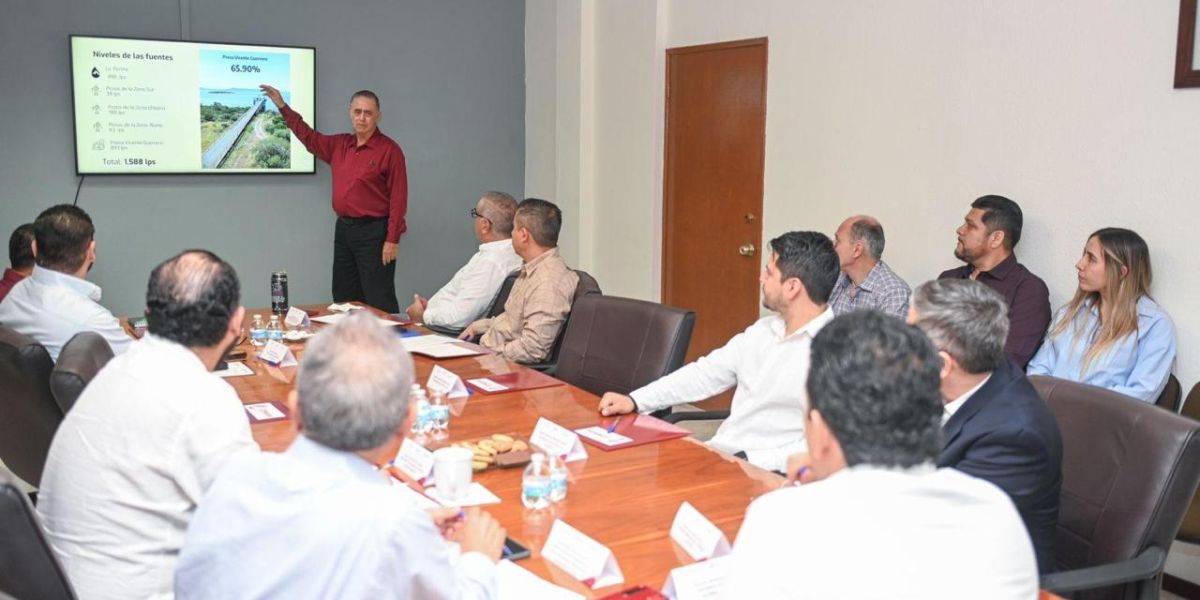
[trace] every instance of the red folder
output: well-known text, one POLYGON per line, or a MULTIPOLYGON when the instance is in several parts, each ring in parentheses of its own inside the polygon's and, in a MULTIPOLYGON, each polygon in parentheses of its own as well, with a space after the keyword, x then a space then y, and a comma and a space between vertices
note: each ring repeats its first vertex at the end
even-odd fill
POLYGON ((506 389, 502 390, 488 391, 472 383, 469 379, 464 382, 475 391, 486 395, 512 392, 542 388, 561 385, 565 385, 563 382, 533 369, 523 368, 516 372, 489 375, 470 379, 477 379, 485 378, 504 386, 506 389))
MULTIPOLYGON (((608 451, 634 447, 692 435, 690 431, 649 415, 623 415, 613 432, 628 437, 633 441, 609 446, 602 444, 585 436, 579 436, 582 441, 603 450, 608 451)), ((613 424, 610 420, 597 425, 606 429, 613 424)))

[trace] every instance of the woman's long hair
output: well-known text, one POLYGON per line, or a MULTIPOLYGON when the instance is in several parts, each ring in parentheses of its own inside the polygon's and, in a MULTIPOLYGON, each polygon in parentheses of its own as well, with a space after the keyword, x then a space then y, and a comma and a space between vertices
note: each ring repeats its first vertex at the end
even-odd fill
MULTIPOLYGON (((1143 295, 1148 296, 1152 278, 1152 272, 1148 246, 1138 234, 1130 230, 1121 228, 1103 228, 1093 233, 1089 238, 1096 238, 1103 251, 1106 272, 1108 277, 1105 294, 1110 304, 1107 320, 1101 319, 1098 331, 1094 341, 1084 354, 1081 374, 1086 374, 1094 361, 1107 352, 1119 341, 1130 334, 1136 334, 1138 327, 1137 302, 1143 295)), ((1051 332, 1052 337, 1063 333, 1080 313, 1094 306, 1099 308, 1100 292, 1086 292, 1079 288, 1051 332)), ((1080 340, 1090 336, 1092 332, 1077 329, 1071 344, 1072 353, 1080 340)))

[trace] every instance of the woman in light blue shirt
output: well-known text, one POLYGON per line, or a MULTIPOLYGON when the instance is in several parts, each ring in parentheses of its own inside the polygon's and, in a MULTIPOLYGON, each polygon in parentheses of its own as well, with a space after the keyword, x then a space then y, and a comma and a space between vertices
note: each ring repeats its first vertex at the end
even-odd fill
POLYGON ((1148 247, 1143 239, 1134 231, 1118 228, 1104 228, 1091 235, 1077 264, 1079 287, 1073 299, 1056 313, 1051 329, 1041 347, 1028 366, 1028 375, 1049 375, 1101 387, 1125 394, 1145 402, 1154 402, 1165 386, 1172 368, 1176 353, 1176 342, 1173 324, 1168 316, 1149 295, 1152 274, 1148 247))

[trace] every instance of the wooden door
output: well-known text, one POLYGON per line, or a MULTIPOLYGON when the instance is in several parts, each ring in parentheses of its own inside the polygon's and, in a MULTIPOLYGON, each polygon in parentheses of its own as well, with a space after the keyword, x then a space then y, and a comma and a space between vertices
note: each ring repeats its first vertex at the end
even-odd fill
POLYGON ((688 362, 719 347, 758 318, 760 292, 759 277, 763 254, 761 225, 765 139, 767 39, 759 39, 668 49, 666 63, 666 114, 664 180, 662 302, 695 311, 697 319, 687 358, 688 362))

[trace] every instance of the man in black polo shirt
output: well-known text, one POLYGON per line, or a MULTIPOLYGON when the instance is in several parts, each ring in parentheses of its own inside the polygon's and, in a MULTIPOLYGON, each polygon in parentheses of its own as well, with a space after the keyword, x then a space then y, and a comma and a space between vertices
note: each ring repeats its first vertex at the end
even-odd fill
POLYGON ((1023 370, 1041 345, 1050 322, 1051 312, 1047 287, 1044 282, 1016 260, 1014 249, 1020 238, 1023 218, 1020 207, 1013 200, 997 195, 985 195, 974 201, 961 226, 957 230, 957 243, 954 256, 968 264, 941 273, 937 279, 971 279, 976 280, 999 292, 1008 305, 1009 331, 1003 352, 1023 370))

